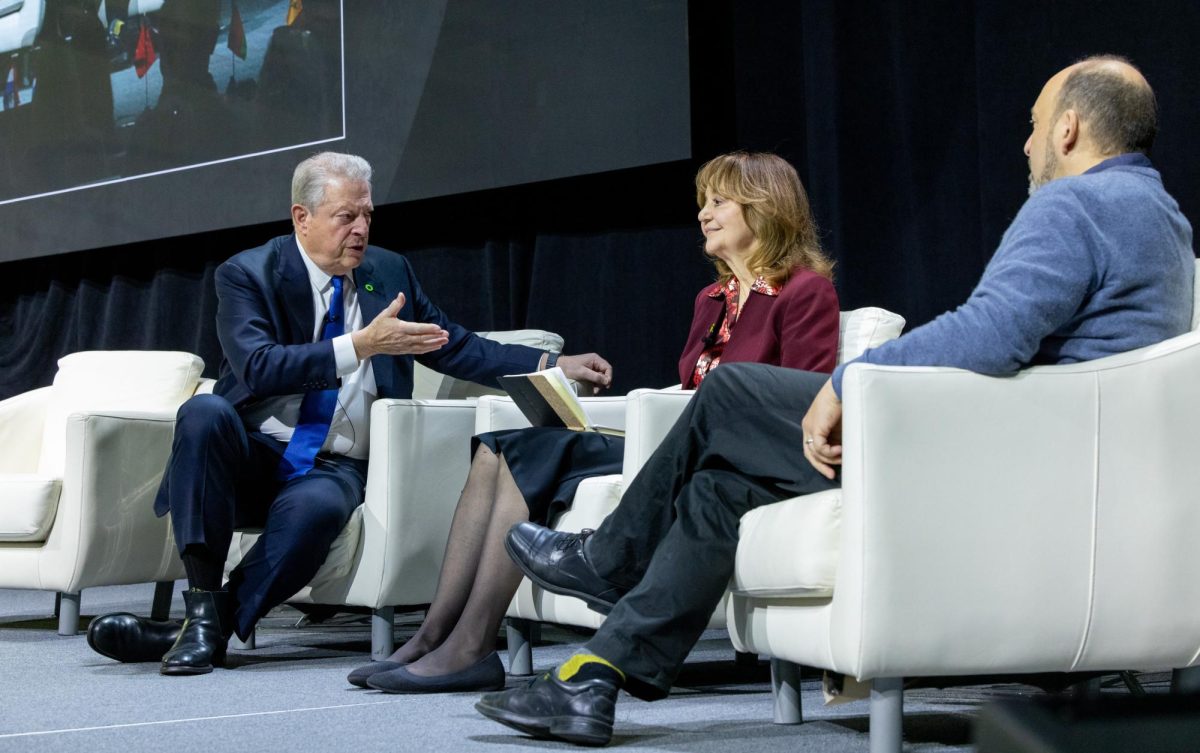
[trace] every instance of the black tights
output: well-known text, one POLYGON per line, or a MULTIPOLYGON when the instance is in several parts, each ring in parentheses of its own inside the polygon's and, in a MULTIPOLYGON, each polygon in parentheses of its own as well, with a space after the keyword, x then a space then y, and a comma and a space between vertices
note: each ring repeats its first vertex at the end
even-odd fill
POLYGON ((408 671, 421 675, 440 675, 466 668, 494 651, 499 626, 521 579, 521 574, 504 550, 504 537, 511 525, 528 519, 528 508, 503 459, 481 444, 476 452, 469 477, 458 504, 450 532, 436 594, 424 622, 415 635, 392 655, 391 660, 408 663, 408 671))

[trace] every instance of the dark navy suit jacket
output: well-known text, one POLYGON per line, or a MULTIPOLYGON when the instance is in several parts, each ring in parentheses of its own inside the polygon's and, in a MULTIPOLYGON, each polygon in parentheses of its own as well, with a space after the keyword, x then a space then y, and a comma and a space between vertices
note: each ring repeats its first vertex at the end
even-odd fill
MULTIPOLYGON (((224 356, 214 392, 228 399, 239 411, 265 398, 338 386, 332 341, 312 342, 315 325, 309 277, 293 234, 274 238, 263 246, 238 253, 217 268, 216 287, 218 296, 217 329, 224 356)), ((397 316, 402 320, 437 324, 449 333, 449 342, 439 350, 416 357, 423 365, 457 378, 496 386, 496 376, 534 371, 543 352, 531 347, 501 344, 479 337, 453 322, 425 296, 407 260, 402 255, 369 245, 364 259, 353 275, 364 323, 369 323, 402 291, 407 301, 397 316)), ((371 360, 379 397, 411 398, 413 383, 413 356, 375 356, 371 360)))

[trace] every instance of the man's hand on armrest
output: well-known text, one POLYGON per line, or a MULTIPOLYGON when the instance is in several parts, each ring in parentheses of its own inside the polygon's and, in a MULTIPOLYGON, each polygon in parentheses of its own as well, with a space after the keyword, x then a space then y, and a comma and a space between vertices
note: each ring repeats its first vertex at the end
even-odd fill
POLYGON ((842 409, 841 402, 834 390, 831 381, 826 381, 810 406, 802 422, 804 438, 804 456, 824 477, 834 480, 836 470, 833 466, 840 465, 842 461, 841 430, 842 409))
POLYGON ((612 367, 606 360, 594 353, 589 353, 580 355, 561 355, 558 359, 556 364, 568 378, 580 382, 591 384, 593 395, 610 386, 612 379, 612 367))
POLYGON ((397 315, 405 303, 405 295, 401 292, 369 325, 351 334, 355 350, 360 361, 376 354, 396 355, 429 353, 442 347, 448 343, 449 333, 436 325, 398 320, 397 315))

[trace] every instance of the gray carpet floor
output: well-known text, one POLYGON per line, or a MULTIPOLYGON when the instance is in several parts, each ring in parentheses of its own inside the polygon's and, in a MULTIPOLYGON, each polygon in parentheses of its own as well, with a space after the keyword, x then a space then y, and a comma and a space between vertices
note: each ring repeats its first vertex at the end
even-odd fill
MULTIPOLYGON (((533 740, 481 717, 473 708, 478 693, 399 697, 351 687, 344 675, 367 659, 370 632, 364 616, 342 614, 315 625, 291 607, 279 607, 260 624, 256 650, 231 652, 231 668, 196 677, 164 677, 153 664, 121 664, 90 652, 82 632, 74 637, 57 636, 53 594, 0 589, 0 751, 73 751, 137 753, 144 751, 504 751, 575 748, 561 743, 533 740)), ((691 655, 677 689, 665 700, 647 704, 622 693, 613 747, 662 752, 728 753, 735 751, 841 753, 867 750, 867 701, 824 707, 818 677, 807 678, 803 684, 804 724, 773 725, 768 665, 735 666, 729 641, 720 630, 708 632, 691 655)), ((1007 684, 907 691, 905 697, 905 751, 970 751, 970 723, 980 705, 994 699, 1032 696, 1040 692, 1028 686, 1007 684)), ((83 593, 81 631, 89 616, 117 610, 148 614, 153 588, 143 585, 90 589, 83 593)), ((548 627, 534 653, 534 668, 545 669, 565 659, 587 635, 548 627)), ((397 641, 411 635, 422 615, 397 615, 397 641)), ((183 615, 177 592, 172 615, 183 615)), ((509 677, 510 686, 527 680, 509 677)))

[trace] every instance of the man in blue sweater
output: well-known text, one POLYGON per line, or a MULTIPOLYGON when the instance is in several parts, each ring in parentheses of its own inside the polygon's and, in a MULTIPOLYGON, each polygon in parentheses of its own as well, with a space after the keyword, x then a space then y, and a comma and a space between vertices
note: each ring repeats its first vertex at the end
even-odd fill
MULTIPOLYGON (((649 700, 664 697, 724 591, 732 573, 741 515, 757 506, 838 486, 835 467, 840 464, 841 381, 845 365, 830 377, 763 365, 733 364, 714 372, 626 492, 618 508, 594 533, 562 534, 528 523, 512 528, 506 543, 513 558, 531 579, 548 590, 578 596, 610 616, 577 655, 524 688, 484 696, 476 707, 484 715, 532 735, 595 745, 610 740, 618 688, 649 700), (798 445, 810 463, 798 462, 798 445)), ((1046 84, 1032 109, 1032 132, 1024 147, 1030 163, 1030 197, 1004 236, 976 289, 962 306, 856 359, 866 363, 960 367, 984 374, 1007 375, 1029 365, 1086 361, 1149 345, 1188 331, 1191 322, 1194 263, 1191 229, 1147 157, 1157 129, 1155 96, 1139 71, 1122 58, 1087 58, 1057 74, 1046 84)))

